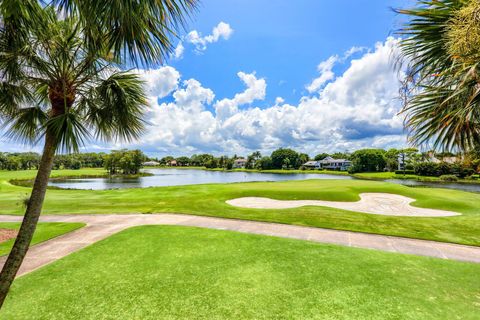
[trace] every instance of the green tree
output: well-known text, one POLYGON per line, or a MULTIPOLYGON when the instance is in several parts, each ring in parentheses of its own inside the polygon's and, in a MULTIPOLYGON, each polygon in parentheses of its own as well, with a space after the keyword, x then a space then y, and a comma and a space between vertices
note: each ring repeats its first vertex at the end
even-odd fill
POLYGON ((297 164, 299 156, 297 152, 291 149, 284 148, 280 148, 272 152, 271 156, 272 166, 274 169, 278 169, 285 168, 283 167, 289 168, 294 165, 297 164))
POLYGON ((478 62, 480 57, 480 2, 469 0, 418 0, 415 8, 396 10, 409 19, 399 32, 402 37, 400 44, 403 59, 407 64, 407 75, 404 87, 404 107, 403 111, 406 116, 406 125, 410 132, 411 138, 416 144, 432 143, 435 149, 460 149, 466 151, 472 150, 480 140, 480 83, 479 76, 480 66, 478 62))
POLYGON ((177 165, 182 166, 186 166, 190 165, 190 158, 185 156, 183 156, 176 158, 177 164, 177 165))
POLYGON ((324 159, 330 155, 326 153, 319 153, 321 154, 317 154, 314 158, 315 161, 319 161, 324 159))
POLYGON ((398 169, 399 162, 398 158, 401 152, 400 150, 392 148, 392 149, 387 150, 387 151, 384 156, 386 164, 386 169, 391 172, 392 172, 398 169))
POLYGON ((144 124, 142 117, 147 100, 139 77, 131 72, 118 71, 127 60, 134 62, 138 59, 146 64, 160 61, 172 48, 170 38, 186 15, 195 6, 196 0, 130 1, 60 0, 47 3, 30 0, 2 0, 0 6, 0 113, 7 125, 10 136, 32 143, 43 137, 44 145, 38 171, 17 238, 0 274, 0 306, 2 305, 12 282, 26 254, 39 218, 55 153, 59 151, 76 151, 91 131, 104 140, 118 139, 127 140, 136 139, 142 132, 144 124))
POLYGON ((255 164, 255 168, 259 170, 268 170, 273 168, 271 167, 273 167, 271 158, 267 156, 260 158, 255 164))
POLYGON ((386 163, 385 158, 385 150, 379 149, 363 149, 355 151, 351 156, 352 166, 350 169, 351 172, 371 172, 382 171, 385 167, 386 163))
POLYGON ((252 169, 254 168, 256 163, 262 156, 260 152, 261 151, 255 151, 247 157, 247 161, 246 166, 247 169, 252 169))
POLYGON ((309 155, 304 153, 300 153, 298 157, 297 164, 296 163, 296 168, 297 168, 301 167, 304 163, 308 162, 310 159, 309 155))

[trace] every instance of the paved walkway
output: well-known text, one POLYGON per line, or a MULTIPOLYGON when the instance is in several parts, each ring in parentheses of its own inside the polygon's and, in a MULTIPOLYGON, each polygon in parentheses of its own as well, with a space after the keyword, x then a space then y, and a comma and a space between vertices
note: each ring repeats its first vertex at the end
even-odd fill
MULTIPOLYGON (((377 235, 327 229, 260 222, 175 214, 131 214, 129 215, 66 215, 42 216, 40 222, 78 222, 87 223, 85 227, 34 246, 29 251, 23 263, 18 275, 22 275, 54 261, 118 232, 130 227, 144 225, 172 225, 189 226, 232 231, 297 239, 355 247, 374 249, 385 251, 480 263, 480 247, 468 246, 430 241, 410 239, 398 237, 377 235)), ((0 222, 10 222, 21 221, 22 217, 1 215, 0 222)), ((0 266, 4 263, 6 257, 1 257, 0 266)))

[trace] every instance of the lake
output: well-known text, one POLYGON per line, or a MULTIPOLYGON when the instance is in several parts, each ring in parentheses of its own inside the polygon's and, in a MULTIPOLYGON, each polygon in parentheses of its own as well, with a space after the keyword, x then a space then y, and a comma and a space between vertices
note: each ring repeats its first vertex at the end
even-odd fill
POLYGON ((392 183, 399 184, 411 187, 425 187, 440 188, 453 189, 472 192, 480 192, 480 184, 459 183, 431 182, 424 182, 415 180, 407 179, 388 179, 383 181, 392 183))
POLYGON ((303 174, 299 173, 285 174, 246 172, 236 172, 212 171, 193 169, 145 169, 144 172, 153 174, 150 176, 144 176, 136 178, 127 178, 121 177, 107 178, 86 178, 56 179, 50 180, 49 185, 61 188, 70 189, 82 189, 99 190, 123 188, 140 188, 160 186, 174 186, 213 183, 227 183, 242 182, 265 181, 306 180, 304 179, 354 179, 349 176, 325 174, 303 174))
MULTIPOLYGON (((310 173, 306 174, 296 173, 288 174, 248 172, 238 172, 212 171, 197 169, 146 169, 142 171, 153 174, 152 175, 135 178, 116 177, 112 178, 82 178, 52 179, 48 185, 66 189, 83 189, 98 190, 128 188, 140 188, 162 186, 174 186, 213 183, 232 183, 239 182, 272 181, 301 180, 312 179, 339 179, 346 180, 357 179, 350 176, 343 175, 321 174, 310 173)), ((480 192, 480 184, 449 183, 423 182, 414 180, 392 179, 384 180, 384 181, 414 187, 426 187, 454 189, 473 192, 480 192)))

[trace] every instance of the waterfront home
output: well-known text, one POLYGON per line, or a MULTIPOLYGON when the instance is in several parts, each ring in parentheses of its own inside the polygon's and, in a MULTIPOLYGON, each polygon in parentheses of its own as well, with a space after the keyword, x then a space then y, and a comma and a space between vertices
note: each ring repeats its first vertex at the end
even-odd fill
POLYGON ((341 171, 347 171, 350 167, 352 163, 351 161, 344 159, 335 159, 329 156, 324 159, 319 161, 320 165, 322 169, 332 170, 341 171))
POLYGON ((144 166, 159 166, 160 164, 159 162, 153 161, 146 161, 148 162, 144 162, 143 165, 144 166))
POLYGON ((321 169, 321 165, 319 161, 309 161, 305 163, 304 162, 303 167, 306 169, 321 169))
POLYGON ((242 169, 246 167, 247 161, 247 160, 243 158, 239 158, 234 160, 232 168, 235 169, 242 169))
POLYGON ((330 170, 343 171, 347 171, 348 169, 351 165, 351 161, 344 159, 335 159, 329 156, 319 161, 309 161, 303 164, 303 167, 307 169, 323 169, 330 170))

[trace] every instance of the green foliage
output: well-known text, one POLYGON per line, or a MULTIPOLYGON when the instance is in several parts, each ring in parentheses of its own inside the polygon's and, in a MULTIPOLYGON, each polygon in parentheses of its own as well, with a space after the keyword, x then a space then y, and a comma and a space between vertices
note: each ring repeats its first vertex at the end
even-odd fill
POLYGON ((446 35, 447 41, 447 52, 455 59, 459 59, 461 63, 470 64, 476 64, 480 59, 480 2, 474 0, 472 1, 467 1, 465 5, 454 13, 448 24, 446 35))
POLYGON ((258 160, 262 158, 260 151, 255 151, 247 157, 247 161, 246 166, 247 169, 254 169, 258 160))
POLYGON ((458 180, 457 176, 453 175, 442 175, 438 178, 442 181, 449 182, 454 182, 458 181, 458 180))
POLYGON ((114 150, 109 154, 105 156, 104 164, 106 168, 110 174, 116 174, 121 173, 127 175, 138 174, 141 167, 146 158, 144 154, 139 150, 128 150, 125 149, 121 150, 114 150))
POLYGON ((281 148, 272 152, 271 156, 272 166, 273 169, 282 169, 297 168, 301 165, 300 163, 299 154, 295 151, 291 149, 285 148, 281 148))
POLYGON ((180 166, 188 166, 190 163, 190 158, 185 156, 182 156, 175 159, 177 161, 177 165, 180 166))
POLYGON ((255 168, 259 170, 269 170, 273 168, 272 159, 268 156, 264 156, 257 161, 255 165, 255 168))
POLYGON ((473 174, 474 170, 471 168, 466 167, 460 163, 451 164, 443 162, 439 163, 427 162, 421 162, 416 164, 415 165, 415 174, 422 176, 426 176, 439 177, 445 175, 454 175, 460 178, 464 178, 473 174))
POLYGON ((352 166, 348 171, 352 173, 363 172, 374 172, 383 171, 386 165, 385 154, 387 153, 381 149, 362 149, 354 152, 351 156, 352 166))
POLYGON ((327 153, 319 153, 321 154, 317 154, 314 158, 315 161, 319 161, 324 159, 330 155, 327 153))
POLYGON ((480 92, 478 88, 478 76, 480 69, 477 59, 466 58, 480 56, 480 46, 478 46, 478 1, 462 0, 418 0, 416 8, 397 11, 406 16, 408 21, 399 33, 403 38, 400 43, 403 59, 408 65, 403 95, 404 101, 403 111, 406 116, 406 125, 410 132, 412 141, 417 144, 432 143, 435 149, 460 149, 464 151, 472 150, 480 140, 480 92))

